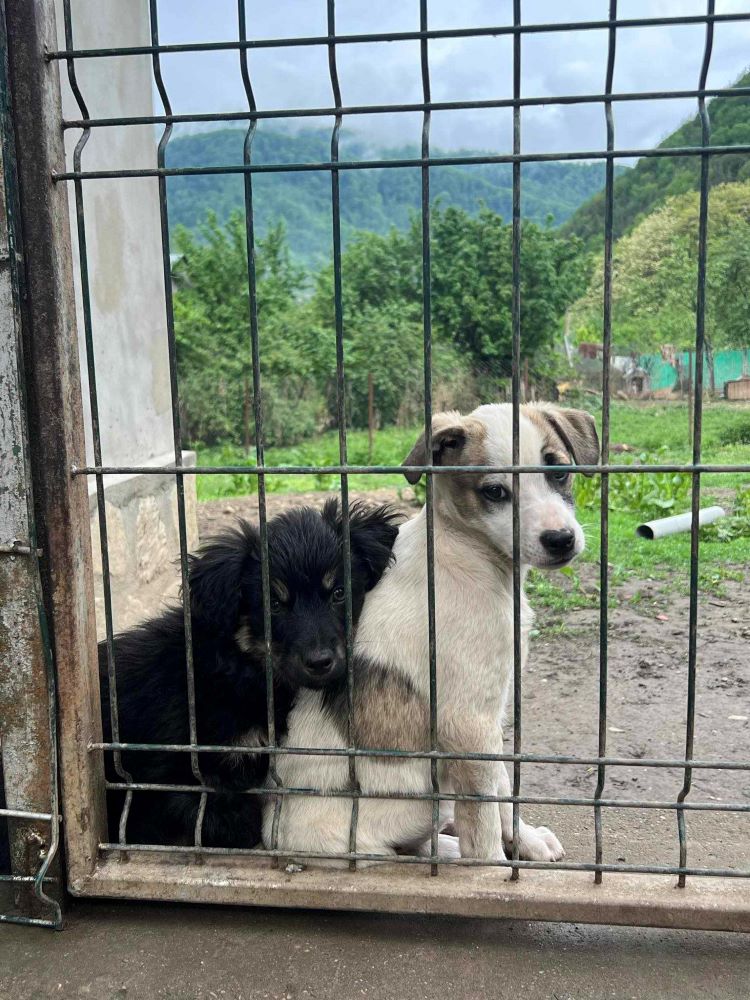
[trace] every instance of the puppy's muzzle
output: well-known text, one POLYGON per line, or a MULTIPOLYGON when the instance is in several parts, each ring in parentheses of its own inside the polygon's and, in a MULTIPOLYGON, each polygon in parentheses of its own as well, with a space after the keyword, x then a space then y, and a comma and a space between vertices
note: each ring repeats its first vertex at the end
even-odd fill
POLYGON ((540 542, 544 549, 549 554, 552 565, 569 561, 575 553, 575 533, 569 529, 551 530, 543 532, 540 536, 540 542))
POLYGON ((318 683, 322 683, 329 679, 336 670, 338 663, 338 659, 332 649, 317 648, 310 651, 304 660, 304 668, 306 672, 312 680, 318 683))

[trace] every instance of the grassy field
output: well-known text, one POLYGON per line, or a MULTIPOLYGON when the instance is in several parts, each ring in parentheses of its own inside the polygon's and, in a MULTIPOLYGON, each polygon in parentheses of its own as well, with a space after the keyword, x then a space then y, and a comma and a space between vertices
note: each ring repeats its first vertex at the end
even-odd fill
MULTIPOLYGON (((614 587, 630 578, 658 581, 660 589, 687 591, 690 544, 689 532, 653 542, 635 537, 635 529, 641 521, 690 509, 690 477, 675 475, 622 474, 610 476, 609 559, 614 587)), ((702 590, 720 594, 725 580, 742 578, 750 563, 750 475, 735 473, 703 475, 701 486, 701 506, 719 503, 735 515, 701 532, 700 582, 702 590)), ((688 406, 683 403, 614 403, 611 412, 611 442, 630 445, 635 451, 612 457, 615 462, 637 461, 680 463, 691 461, 688 406)), ((579 478, 576 486, 578 514, 587 536, 587 549, 577 567, 569 569, 567 577, 535 575, 530 584, 539 604, 561 609, 599 604, 593 565, 599 561, 600 513, 599 478, 579 478)), ((703 462, 714 464, 750 463, 750 405, 714 403, 705 406, 703 422, 703 462)), ((353 431, 348 434, 349 464, 398 465, 409 451, 420 429, 390 428, 376 433, 372 457, 368 455, 367 432, 353 431)), ((271 465, 335 465, 339 459, 337 433, 331 432, 288 449, 268 448, 265 462, 271 465)), ((198 476, 198 501, 253 493, 256 477, 244 475, 198 476)), ((272 476, 267 479, 269 491, 282 492, 338 489, 338 476, 320 475, 310 476, 272 476)), ((198 451, 200 465, 253 464, 238 447, 226 446, 198 451)), ((356 491, 388 486, 400 489, 406 484, 400 475, 352 475, 349 488, 356 491)))

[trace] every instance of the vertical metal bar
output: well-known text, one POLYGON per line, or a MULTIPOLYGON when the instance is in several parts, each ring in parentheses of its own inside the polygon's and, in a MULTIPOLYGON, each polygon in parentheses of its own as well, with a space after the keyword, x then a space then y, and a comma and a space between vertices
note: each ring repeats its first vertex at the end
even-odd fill
MULTIPOLYGON (((521 357, 520 349, 521 329, 521 210, 520 205, 521 183, 521 162, 515 159, 512 166, 512 444, 512 465, 520 465, 520 379, 521 357)), ((522 688, 521 683, 522 651, 520 594, 521 588, 520 544, 520 476, 515 471, 512 476, 513 608, 513 652, 514 662, 513 685, 513 734, 514 754, 520 754, 522 746, 522 688)), ((519 103, 521 92, 521 33, 517 30, 513 36, 513 154, 521 153, 521 113, 519 103)), ((519 832, 520 816, 517 798, 520 794, 521 760, 515 760, 513 767, 513 824, 512 861, 519 860, 519 832)), ((521 0, 513 0, 513 25, 518 28, 521 22, 521 0)), ((512 867, 510 880, 518 880, 520 872, 519 867, 512 867)))
MULTIPOLYGON (((99 465, 102 455, 89 277, 84 204, 82 182, 77 178, 74 183, 76 218, 80 269, 81 296, 91 420, 94 461, 99 465)), ((103 601, 104 605, 110 721, 113 742, 119 742, 119 718, 113 636, 113 624, 111 586, 103 475, 95 475, 102 568, 103 601)), ((87 106, 78 84, 74 58, 67 58, 67 73, 72 93, 84 120, 89 117, 87 106)), ((66 46, 73 49, 73 26, 70 0, 63 0, 64 29, 66 46)), ((119 821, 119 842, 124 845, 128 817, 132 801, 132 792, 127 791, 119 821)), ((80 170, 82 155, 91 133, 90 128, 84 128, 73 152, 74 171, 80 170)), ((118 776, 128 783, 133 780, 123 765, 121 752, 116 749, 113 753, 113 765, 118 776)))
MULTIPOLYGON (((248 274, 249 309, 256 461, 257 469, 262 470, 265 465, 262 390, 258 321, 252 174, 244 173, 245 218, 248 274)), ((259 512, 259 531, 261 547, 261 571, 267 724, 269 749, 276 748, 275 707, 270 600, 270 567, 268 547, 266 484, 264 471, 259 471, 257 477, 259 512)), ((257 107, 250 78, 246 48, 240 48, 240 69, 250 113, 255 113, 257 107)), ((257 119, 251 117, 243 144, 243 163, 250 165, 252 157, 252 145, 257 127, 257 119)), ((271 848, 276 851, 278 840, 278 829, 283 798, 275 796, 271 848)), ((245 0, 238 0, 238 27, 240 41, 247 41, 245 0)), ((269 776, 275 787, 281 786, 276 764, 278 758, 272 752, 268 759, 269 776)), ((278 868, 278 858, 274 857, 271 865, 278 868)))
MULTIPOLYGON (((334 279, 334 301, 336 348, 336 384, 339 457, 341 466, 347 466, 346 397, 341 260, 340 187, 339 170, 333 168, 331 172, 332 212, 332 236, 334 279)), ((349 517, 348 473, 342 473, 340 477, 345 596, 345 614, 347 686, 347 742, 350 749, 354 747, 353 714, 354 684, 351 581, 351 549, 349 517)), ((336 61, 335 20, 335 0, 327 0, 328 60, 330 78, 335 107, 337 111, 331 141, 331 162, 335 164, 339 159, 339 138, 343 119, 340 112, 342 101, 336 61)), ((356 758, 352 754, 348 758, 348 775, 352 801, 349 843, 349 853, 355 853, 359 805, 359 788, 356 775, 356 758)), ((356 860, 350 860, 349 869, 356 870, 356 860)))
MULTIPOLYGON (((614 182, 614 156, 606 159, 605 171, 604 267, 603 312, 602 389, 602 411, 601 456, 603 465, 608 463, 610 438, 610 370, 611 348, 613 240, 614 182)), ((600 512, 600 583, 598 756, 605 757, 606 751, 608 683, 608 588, 609 584, 608 561, 609 556, 608 531, 609 475, 604 472, 601 476, 600 512)), ((616 52, 616 26, 611 22, 609 29, 608 59, 606 72, 605 93, 611 96, 616 52)), ((594 805, 595 842, 595 863, 601 864, 603 855, 601 805, 594 805)), ((610 99, 604 102, 608 152, 614 151, 614 124, 612 103, 610 99)), ((594 799, 601 799, 605 781, 605 765, 599 764, 594 799)), ((617 0, 610 0, 609 19, 614 22, 617 16, 617 0)), ((602 872, 598 869, 595 873, 595 883, 602 883, 602 872)))
MULTIPOLYGON (((428 462, 432 464, 432 334, 431 311, 431 251, 430 170, 428 163, 423 163, 421 170, 422 283, 423 303, 424 385, 425 453, 428 462)), ((432 750, 438 750, 438 715, 436 665, 436 625, 434 557, 434 485, 432 473, 428 471, 426 479, 426 515, 428 626, 430 717, 430 745, 432 750)), ((421 70, 424 103, 429 104, 431 100, 428 43, 426 36, 420 39, 421 70)), ((431 875, 438 875, 437 861, 439 824, 439 799, 433 798, 431 837, 431 875)), ((425 110, 423 115, 421 154, 424 161, 430 156, 431 111, 425 110)), ((430 761, 432 791, 436 796, 439 792, 439 776, 437 759, 430 761)), ((426 32, 428 28, 427 0, 420 0, 420 32, 426 32)))
MULTIPOLYGON (((711 135, 710 120, 705 98, 701 96, 698 101, 702 144, 699 207, 698 261, 696 312, 695 365, 692 464, 697 466, 701 461, 703 368, 705 336, 707 241, 708 235, 709 151, 711 135)), ((685 758, 691 761, 694 751, 698 596, 699 547, 700 473, 693 470, 692 477, 689 631, 685 758)), ((715 0, 708 0, 705 45, 698 89, 705 89, 713 45, 715 0)), ((687 835, 684 809, 677 809, 680 867, 685 867, 687 862, 687 835)), ((692 768, 688 765, 685 769, 683 786, 678 796, 678 803, 682 803, 690 791, 692 779, 692 768)), ((685 887, 686 876, 680 873, 677 885, 685 887)))
MULTIPOLYGON (((166 177, 161 174, 158 179, 158 189, 160 212, 162 254, 171 399, 175 467, 182 467, 182 453, 177 366, 171 274, 169 228, 166 177)), ((181 591, 184 623, 190 744, 197 744, 195 692, 187 534, 183 475, 176 475, 176 486, 182 592, 181 591)), ((172 114, 171 106, 162 77, 159 51, 152 53, 152 66, 155 84, 166 116, 172 114)), ((167 123, 157 146, 157 163, 159 168, 165 167, 166 149, 172 134, 172 123, 167 123)), ((158 46, 158 0, 149 0, 151 45, 158 46)), ((203 792, 195 824, 195 846, 201 846, 202 824, 206 804, 203 792)), ((191 751, 191 768, 196 781, 204 785, 197 752, 191 751)))
MULTIPOLYGON (((50 785, 50 837, 45 856, 34 880, 34 890, 37 897, 42 903, 52 907, 54 915, 53 921, 55 929, 62 929, 62 911, 59 902, 44 891, 44 884, 50 869, 57 856, 60 845, 60 811, 57 749, 58 745, 57 724, 57 699, 55 675, 47 617, 43 602, 39 593, 37 602, 39 620, 45 661, 47 688, 49 729, 51 750, 50 785)), ((32 551, 36 551, 36 532, 32 525, 31 539, 32 551)), ((36 580, 40 580, 38 558, 33 555, 36 580)))

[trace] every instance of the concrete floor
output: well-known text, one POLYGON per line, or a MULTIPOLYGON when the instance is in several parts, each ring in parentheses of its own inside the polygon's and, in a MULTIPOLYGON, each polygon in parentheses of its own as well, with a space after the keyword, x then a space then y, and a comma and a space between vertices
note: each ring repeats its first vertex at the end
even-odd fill
POLYGON ((87 997, 96 1000, 299 1000, 382 1000, 466 1000, 483 997, 564 1000, 687 1000, 694 997, 746 1000, 750 994, 750 940, 743 935, 438 918, 105 902, 75 904, 68 912, 64 932, 8 926, 0 927, 0 997, 16 1000, 87 997))

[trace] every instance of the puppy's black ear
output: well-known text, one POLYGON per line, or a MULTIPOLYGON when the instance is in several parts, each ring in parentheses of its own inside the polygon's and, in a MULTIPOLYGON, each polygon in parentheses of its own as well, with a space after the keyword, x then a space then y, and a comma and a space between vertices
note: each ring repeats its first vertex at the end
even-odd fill
MULTIPOLYGON (((349 522, 352 556, 357 558, 363 566, 366 574, 366 589, 370 590, 378 583, 385 570, 393 560, 392 550, 398 533, 398 526, 404 519, 402 513, 387 505, 374 506, 361 501, 353 501, 349 507, 349 522)), ((338 533, 342 533, 342 519, 337 498, 327 501, 324 507, 322 516, 338 533)))
POLYGON ((232 634, 237 626, 243 587, 247 587, 253 562, 260 559, 260 542, 257 528, 240 519, 236 528, 228 529, 210 540, 189 558, 190 601, 193 619, 214 630, 219 634, 232 634))

